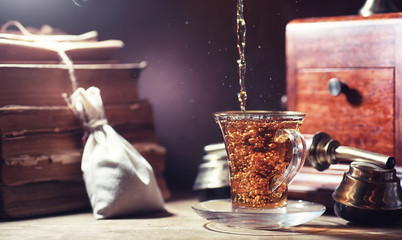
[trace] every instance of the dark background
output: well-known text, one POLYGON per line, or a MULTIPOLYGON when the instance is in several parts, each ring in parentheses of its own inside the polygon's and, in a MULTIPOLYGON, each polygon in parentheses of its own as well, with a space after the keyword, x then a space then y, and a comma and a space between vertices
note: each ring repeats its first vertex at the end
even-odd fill
MULTIPOLYGON (((239 90, 236 60, 238 56, 236 45, 236 0, 89 0, 79 7, 70 0, 0 0, 0 25, 9 20, 18 20, 23 24, 37 27, 47 24, 71 34, 81 34, 88 31, 95 30, 99 32, 99 40, 120 39, 125 43, 125 48, 117 52, 114 58, 124 62, 134 62, 147 61, 148 66, 143 72, 140 79, 140 93, 143 98, 147 98, 153 105, 157 133, 162 145, 167 148, 166 178, 171 189, 191 188, 197 171, 197 166, 205 145, 222 141, 220 133, 212 117, 213 112, 224 110, 239 110, 236 94, 239 90)), ((246 59, 247 63, 246 86, 248 94, 247 109, 276 110, 281 109, 280 98, 285 92, 286 77, 285 70, 285 27, 289 21, 298 18, 345 15, 356 14, 365 1, 361 0, 279 0, 245 0, 245 14, 247 29, 246 59)), ((402 1, 395 1, 395 5, 402 10, 402 1)))

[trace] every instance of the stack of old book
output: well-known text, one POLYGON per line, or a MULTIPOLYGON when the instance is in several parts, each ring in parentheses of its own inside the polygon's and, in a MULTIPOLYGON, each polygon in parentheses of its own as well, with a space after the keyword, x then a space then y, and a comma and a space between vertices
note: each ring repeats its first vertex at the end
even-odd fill
POLYGON ((119 40, 97 41, 95 32, 77 36, 65 35, 44 35, 44 39, 53 38, 51 43, 57 42, 58 49, 52 49, 45 40, 28 39, 26 35, 2 31, 0 35, 0 118, 1 150, 0 160, 1 164, 0 181, 0 218, 22 218, 90 208, 80 166, 84 144, 82 138, 84 133, 80 123, 68 107, 62 95, 72 93, 72 84, 69 73, 69 67, 60 62, 60 49, 68 55, 74 64, 77 87, 89 88, 94 85, 100 89, 108 121, 110 125, 136 148, 149 162, 152 166, 165 199, 169 197, 169 192, 163 177, 165 156, 165 149, 159 144, 155 131, 152 111, 152 107, 148 101, 140 98, 137 87, 140 72, 145 67, 145 63, 124 64, 109 60, 114 50, 124 47, 119 40))

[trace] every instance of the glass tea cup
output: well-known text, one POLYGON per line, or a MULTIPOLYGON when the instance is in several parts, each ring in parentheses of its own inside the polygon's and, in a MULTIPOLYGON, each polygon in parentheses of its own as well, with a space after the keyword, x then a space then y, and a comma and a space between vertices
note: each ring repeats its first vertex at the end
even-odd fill
POLYGON ((298 131, 302 125, 305 115, 304 113, 285 111, 228 111, 214 113, 215 119, 221 130, 228 156, 228 160, 230 171, 230 183, 232 207, 233 211, 250 212, 260 211, 267 212, 283 212, 287 203, 287 192, 288 186, 303 166, 306 156, 306 145, 302 134, 298 131))

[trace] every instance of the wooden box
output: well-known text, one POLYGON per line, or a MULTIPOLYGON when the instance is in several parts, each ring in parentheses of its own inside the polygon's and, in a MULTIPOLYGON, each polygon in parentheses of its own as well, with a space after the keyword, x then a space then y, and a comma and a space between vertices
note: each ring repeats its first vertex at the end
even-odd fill
POLYGON ((305 122, 302 128, 302 132, 312 134, 321 131, 328 133, 344 145, 393 156, 397 159, 397 164, 402 165, 402 39, 402 13, 382 14, 367 17, 355 16, 303 19, 294 20, 286 26, 287 88, 288 110, 295 110, 307 113, 305 122), (328 86, 331 78, 343 85, 342 92, 336 96, 331 95, 328 86))
MULTIPOLYGON (((286 27, 287 93, 287 110, 294 110, 306 113, 306 118, 301 130, 305 134, 313 134, 317 132, 326 132, 343 145, 380 153, 396 157, 397 165, 402 165, 402 26, 402 14, 398 13, 373 15, 369 17, 349 16, 302 19, 293 20, 286 27), (329 85, 331 81, 336 83, 339 91, 330 91, 329 85)), ((325 204, 328 209, 333 207, 332 193, 342 180, 343 173, 349 168, 343 164, 334 165, 322 172, 313 169, 307 164, 289 187, 289 198, 309 200, 325 204)))

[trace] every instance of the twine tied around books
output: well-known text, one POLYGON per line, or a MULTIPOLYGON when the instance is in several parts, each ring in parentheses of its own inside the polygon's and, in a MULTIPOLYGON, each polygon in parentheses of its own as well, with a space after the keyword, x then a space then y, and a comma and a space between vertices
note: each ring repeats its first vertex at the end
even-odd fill
MULTIPOLYGON (((57 52, 61 60, 67 67, 72 86, 73 93, 77 88, 77 83, 73 63, 66 53, 62 46, 56 41, 51 39, 45 35, 39 35, 33 34, 26 29, 20 22, 13 20, 7 22, 1 27, 0 32, 6 32, 7 29, 12 26, 16 27, 25 37, 24 40, 27 41, 31 41, 41 43, 43 43, 43 48, 51 50, 57 52)), ((51 28, 49 25, 47 29, 51 28)))
MULTIPOLYGON (((93 38, 95 34, 94 32, 90 32, 79 35, 74 38, 70 37, 63 40, 59 37, 58 40, 51 39, 48 34, 54 30, 49 26, 47 25, 41 28, 40 34, 33 34, 19 22, 14 20, 11 20, 2 25, 0 29, 0 33, 5 33, 9 27, 16 27, 21 33, 23 37, 12 36, 8 36, 3 34, 0 37, 6 38, 11 38, 14 40, 21 40, 23 41, 40 43, 43 48, 51 50, 57 53, 60 58, 62 63, 66 65, 68 71, 72 86, 72 92, 75 92, 77 89, 77 79, 75 74, 74 65, 72 61, 66 53, 62 46, 59 42, 72 41, 81 41, 93 38)), ((103 115, 100 119, 86 119, 85 114, 81 114, 77 111, 67 93, 63 93, 62 96, 65 100, 68 106, 81 121, 83 127, 86 132, 92 132, 96 129, 103 125, 108 124, 103 112, 103 115)))

